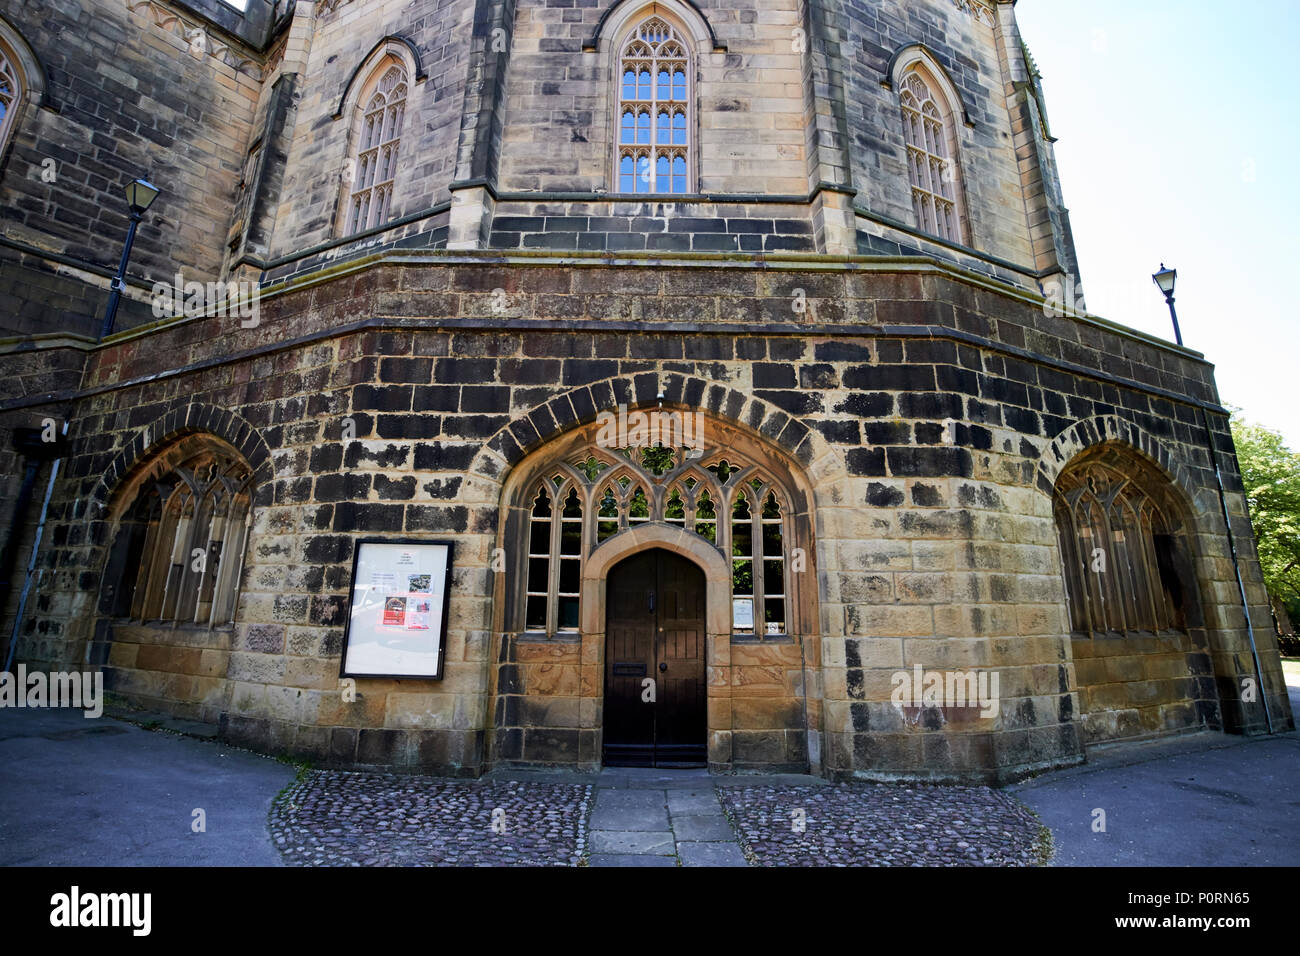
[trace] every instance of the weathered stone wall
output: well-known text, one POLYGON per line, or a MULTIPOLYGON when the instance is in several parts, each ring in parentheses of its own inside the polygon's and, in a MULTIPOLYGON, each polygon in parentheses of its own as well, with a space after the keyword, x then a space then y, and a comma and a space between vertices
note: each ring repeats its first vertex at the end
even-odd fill
MULTIPOLYGON (((354 112, 338 115, 347 84, 371 52, 385 37, 396 36, 410 42, 419 53, 419 66, 412 65, 392 211, 393 220, 423 212, 449 200, 465 93, 465 76, 474 5, 470 0, 386 0, 382 2, 336 4, 313 16, 309 9, 297 13, 310 31, 310 45, 303 58, 301 86, 271 248, 273 257, 283 257, 341 237, 340 210, 346 188, 343 179, 344 165, 353 149, 354 112)), ((379 241, 386 242, 433 228, 438 224, 422 220, 389 232, 379 241)), ((369 76, 358 74, 349 92, 353 97, 369 76)))
POLYGON ((972 5, 977 15, 951 2, 867 2, 851 0, 843 5, 844 49, 857 54, 845 56, 845 104, 858 206, 903 224, 914 225, 903 124, 897 89, 884 87, 892 57, 906 46, 920 42, 932 54, 960 94, 967 121, 957 124, 964 193, 971 232, 968 245, 1005 260, 1026 264, 1033 263, 1021 181, 996 38, 996 28, 982 4, 972 5))
MULTIPOLYGON (((110 531, 95 515, 136 461, 176 430, 201 428, 229 441, 263 469, 227 675, 232 687, 223 723, 230 738, 352 762, 482 769, 493 722, 494 598, 515 585, 488 572, 501 525, 499 485, 515 462, 602 406, 598 389, 626 388, 632 400, 698 407, 772 441, 807 474, 815 498, 821 677, 812 688, 823 771, 838 775, 1000 776, 1080 759, 1082 688, 1096 683, 1070 639, 1051 504, 1054 475, 1082 450, 1111 440, 1159 465, 1196 507, 1195 566, 1205 610, 1205 630, 1224 727, 1253 732, 1262 728, 1262 708, 1240 702, 1240 679, 1253 671, 1196 402, 1216 403, 1210 367, 1191 354, 1092 320, 1045 316, 1042 302, 932 266, 919 270, 863 260, 809 268, 794 259, 759 272, 731 262, 583 258, 563 267, 523 256, 508 263, 469 254, 426 253, 422 263, 384 266, 267 295, 259 327, 245 330, 232 318, 193 320, 113 342, 93 354, 71 413, 74 452, 54 498, 41 604, 24 624, 23 658, 45 663, 78 660, 94 636, 94 595, 110 531), (353 541, 371 533, 447 538, 457 542, 445 682, 363 681, 355 705, 340 700, 336 675, 353 541), (991 719, 933 708, 899 709, 890 700, 892 675, 918 664, 927 669, 994 669, 1001 674, 1000 713, 991 719), (345 417, 356 426, 356 441, 339 440, 345 417), (796 287, 805 291, 806 311, 793 310, 796 287)), ((1211 412, 1256 621, 1269 619, 1224 416, 1211 412)), ((1274 715, 1287 715, 1285 689, 1265 628, 1257 628, 1274 715)), ((571 649, 515 649, 516 663, 573 665, 571 649)), ((1215 724, 1214 713, 1196 704, 1150 732, 1215 724)), ((555 688, 539 677, 523 695, 554 696, 555 688)), ((1192 681, 1189 701, 1205 700, 1204 683, 1192 681)))
POLYGON ((0 334, 32 334, 65 329, 94 334, 107 283, 84 284, 92 269, 115 270, 129 216, 122 189, 132 178, 144 177, 163 189, 137 236, 130 274, 168 282, 178 271, 207 282, 221 270, 225 239, 239 188, 240 158, 248 146, 253 113, 261 91, 264 55, 235 37, 218 32, 203 17, 156 2, 81 5, 41 0, 5 9, 4 17, 28 44, 43 70, 43 93, 22 112, 0 174, 0 204, 6 209, 3 231, 6 242, 0 334), (42 262, 38 253, 55 254, 42 262))

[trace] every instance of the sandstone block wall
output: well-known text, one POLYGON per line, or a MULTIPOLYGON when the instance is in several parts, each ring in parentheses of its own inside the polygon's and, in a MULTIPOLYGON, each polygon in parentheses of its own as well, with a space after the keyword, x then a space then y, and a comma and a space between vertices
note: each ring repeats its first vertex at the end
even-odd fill
MULTIPOLYGON (((815 751, 831 775, 1003 776, 1079 759, 1084 739, 1107 733, 1110 685, 1165 682, 1159 723, 1116 717, 1119 735, 1208 726, 1257 732, 1263 712, 1233 691, 1252 670, 1197 403, 1216 403, 1209 367, 1193 355, 1086 320, 1046 317, 1039 302, 932 267, 922 272, 862 260, 812 271, 795 259, 760 274, 724 259, 604 263, 597 256, 562 266, 440 252, 405 260, 321 283, 291 283, 267 298, 258 328, 215 316, 126 337, 92 354, 80 390, 11 404, 11 413, 33 414, 51 400, 70 404, 74 449, 54 498, 39 603, 23 626, 24 659, 52 664, 83 659, 87 642, 114 653, 96 633, 95 590, 111 530, 96 518, 124 475, 176 430, 206 430, 240 448, 259 472, 254 524, 225 677, 223 724, 230 738, 346 763, 389 763, 477 772, 508 739, 492 727, 533 728, 519 759, 568 764, 594 752, 599 717, 577 649, 494 642, 496 600, 519 583, 489 570, 500 527, 500 486, 517 461, 618 398, 701 409, 774 444, 814 488, 819 672, 807 687, 817 740, 803 741, 788 704, 794 684, 773 695, 740 693, 775 650, 730 647, 731 712, 733 765, 765 761, 794 742, 815 751), (1196 522, 1194 567, 1205 607, 1205 633, 1138 666, 1130 654, 1101 662, 1069 634, 1050 495, 1055 476, 1080 450, 1114 441, 1153 461, 1181 488, 1196 522), (354 540, 372 533, 451 539, 457 544, 445 682, 365 681, 356 704, 339 698, 336 672, 354 540), (900 711, 889 699, 891 675, 918 664, 927 669, 996 669, 1002 676, 1001 712, 992 719, 932 708, 900 711), (493 662, 515 666, 520 684, 507 696, 493 662), (805 289, 807 311, 791 313, 792 289, 805 289), (340 441, 345 417, 356 426, 355 441, 340 441)), ((214 700, 182 651, 158 651, 161 686, 133 687, 122 656, 122 691, 204 707, 214 700)), ((1212 414, 1256 621, 1268 620, 1224 415, 1212 414)), ((1287 715, 1284 685, 1265 628, 1257 628, 1274 715, 1287 715)))

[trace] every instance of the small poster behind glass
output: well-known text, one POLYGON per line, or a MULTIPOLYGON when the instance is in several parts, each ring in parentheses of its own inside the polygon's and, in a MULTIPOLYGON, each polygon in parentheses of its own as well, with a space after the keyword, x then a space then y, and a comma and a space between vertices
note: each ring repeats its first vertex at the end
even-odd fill
POLYGON ((366 539, 358 542, 354 559, 350 608, 345 631, 341 677, 405 677, 442 679, 452 560, 452 543, 406 540, 366 539))

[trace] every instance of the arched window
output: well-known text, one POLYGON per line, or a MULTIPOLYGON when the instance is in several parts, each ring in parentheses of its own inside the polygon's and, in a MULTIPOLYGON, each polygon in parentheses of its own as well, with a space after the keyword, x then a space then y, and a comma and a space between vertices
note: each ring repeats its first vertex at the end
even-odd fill
POLYGON ((954 242, 965 242, 955 119, 952 108, 940 92, 940 85, 924 67, 918 64, 905 71, 900 84, 900 96, 914 208, 918 229, 954 242))
POLYGON ((345 183, 350 181, 350 192, 345 206, 344 235, 350 235, 384 224, 390 217, 408 89, 407 68, 396 57, 388 56, 375 69, 357 101, 357 123, 353 136, 353 155, 345 171, 345 183))
POLYGON ((17 65, 16 58, 8 47, 0 40, 0 156, 7 146, 24 91, 20 73, 17 65))
POLYGON ((526 551, 520 555, 523 570, 523 631, 537 635, 578 634, 582 564, 593 549, 609 539, 651 522, 661 522, 699 535, 731 558, 733 587, 733 635, 781 639, 792 632, 786 548, 792 539, 786 492, 761 465, 732 448, 721 454, 692 455, 691 449, 648 446, 617 449, 591 443, 566 456, 528 486, 526 551))
POLYGON ((1162 486, 1162 480, 1138 461, 1126 462, 1119 453, 1111 451, 1102 462, 1093 458, 1066 469, 1057 481, 1054 510, 1060 545, 1072 628, 1077 636, 1130 636, 1186 629, 1186 597, 1178 566, 1185 558, 1187 544, 1176 503, 1162 486))
POLYGON ((680 31, 657 14, 642 21, 625 40, 618 61, 618 139, 615 175, 619 193, 686 194, 691 188, 691 64, 688 46, 680 31))
POLYGON ((135 488, 133 499, 124 510, 105 571, 102 608, 112 616, 148 622, 159 621, 217 626, 233 622, 245 547, 251 522, 252 471, 240 457, 221 448, 198 448, 191 442, 182 444, 182 453, 167 455, 135 488))

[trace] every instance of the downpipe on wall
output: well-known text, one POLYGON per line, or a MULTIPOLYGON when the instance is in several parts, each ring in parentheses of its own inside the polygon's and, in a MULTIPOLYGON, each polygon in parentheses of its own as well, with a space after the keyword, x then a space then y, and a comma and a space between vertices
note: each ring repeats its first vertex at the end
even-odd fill
POLYGON ((1207 438, 1207 444, 1213 465, 1227 538, 1244 614, 1260 697, 1264 706, 1267 730, 1270 735, 1274 733, 1271 711, 1268 701, 1247 597, 1232 529, 1220 467, 1207 412, 1202 406, 1200 411, 1207 438))
MULTIPOLYGON (((54 443, 41 443, 48 447, 48 459, 52 462, 50 474, 34 537, 31 554, 29 559, 6 654, 3 671, 11 672, 20 630, 30 592, 49 506, 58 474, 68 429, 68 422, 64 420, 59 441, 54 443)), ((22 514, 26 509, 26 499, 20 496, 10 532, 10 539, 13 543, 12 550, 16 552, 18 545, 17 533, 21 526, 22 514)), ((41 458, 28 450, 29 467, 34 464, 38 467, 41 458)), ((30 495, 30 487, 25 483, 25 488, 30 495)))

